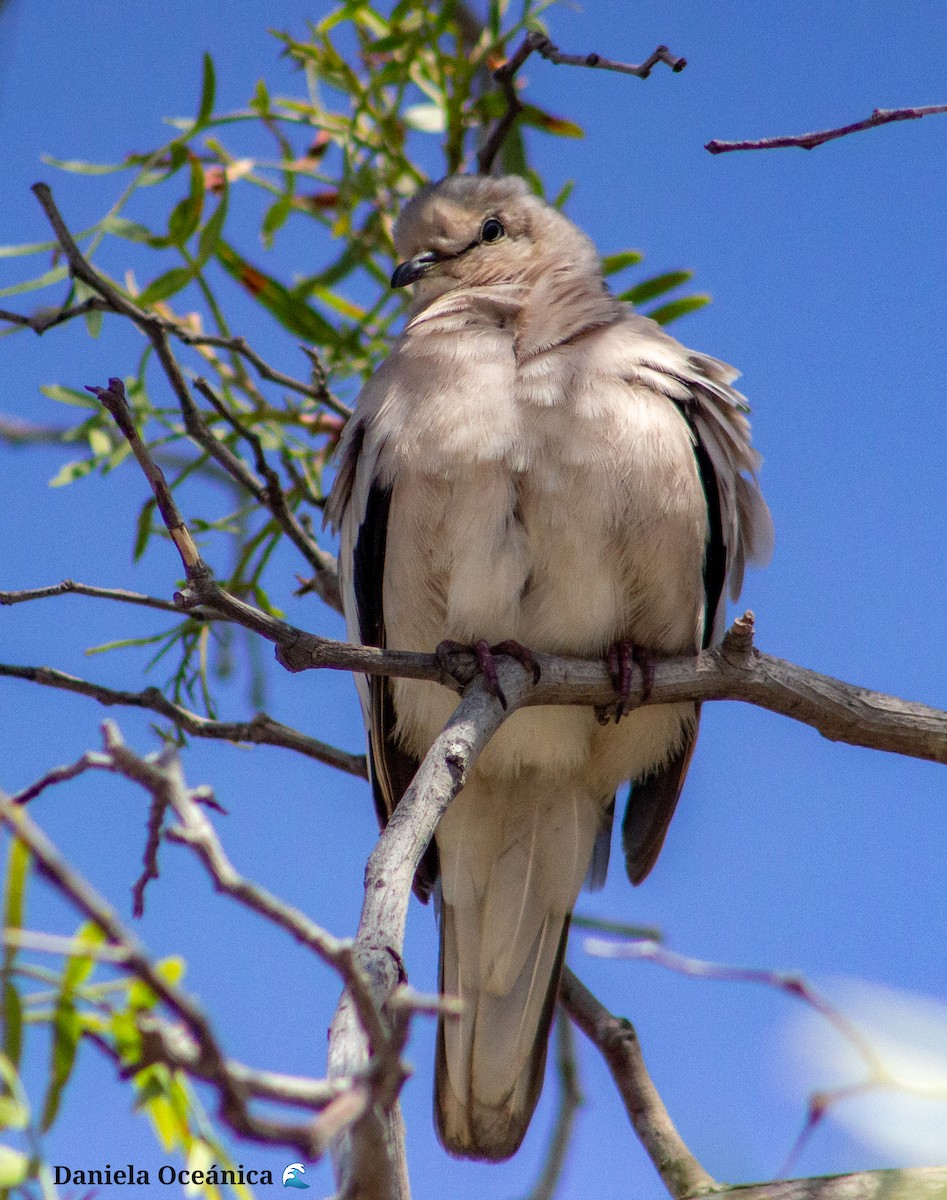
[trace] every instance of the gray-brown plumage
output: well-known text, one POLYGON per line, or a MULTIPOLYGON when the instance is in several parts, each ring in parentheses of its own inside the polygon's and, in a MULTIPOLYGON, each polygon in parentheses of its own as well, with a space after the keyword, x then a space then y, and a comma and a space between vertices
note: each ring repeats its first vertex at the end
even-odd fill
MULTIPOLYGON (((350 637, 375 645, 431 653, 440 641, 515 640, 534 650, 596 658, 622 640, 656 655, 691 653, 721 636, 726 584, 736 597, 746 561, 766 558, 772 539, 770 518, 757 486, 745 402, 730 386, 736 373, 718 360, 688 350, 607 292, 593 243, 561 214, 534 197, 521 179, 454 176, 423 190, 405 209, 395 229, 401 264, 392 285, 415 285, 408 325, 363 391, 343 439, 339 471, 326 513, 342 535, 341 567, 350 637)), ((628 873, 635 884, 646 876, 659 854, 693 750, 699 711, 693 703, 643 707, 604 728, 587 707, 540 707, 517 711, 502 727, 443 819, 416 885, 426 895, 441 870, 441 988, 464 1001, 463 1015, 440 1023, 435 1110, 440 1137, 452 1154, 505 1159, 518 1148, 538 1098, 571 910, 586 874, 603 875, 616 788, 633 781, 622 834, 628 873)), ((359 680, 369 734, 373 786, 383 822, 398 802, 415 768, 458 701, 437 683, 359 680)))

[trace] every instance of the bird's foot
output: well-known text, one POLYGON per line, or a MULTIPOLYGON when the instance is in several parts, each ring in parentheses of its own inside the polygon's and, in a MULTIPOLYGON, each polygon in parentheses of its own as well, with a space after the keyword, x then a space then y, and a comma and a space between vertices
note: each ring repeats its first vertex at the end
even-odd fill
POLYGON ((609 647, 606 657, 610 676, 619 699, 616 707, 604 706, 595 709, 600 724, 616 723, 636 706, 645 703, 650 699, 654 680, 655 660, 649 651, 626 640, 620 640, 609 647), (642 686, 640 700, 633 704, 630 698, 633 669, 636 663, 642 671, 642 686))
POLYGON ((528 671, 532 674, 534 684, 538 683, 540 676, 540 668, 532 652, 515 640, 507 639, 491 647, 484 639, 479 639, 470 646, 446 638, 437 645, 435 653, 443 669, 449 674, 454 676, 449 656, 459 653, 473 654, 490 693, 497 698, 504 709, 508 707, 507 701, 499 682, 496 666, 495 655, 505 654, 516 659, 528 671))

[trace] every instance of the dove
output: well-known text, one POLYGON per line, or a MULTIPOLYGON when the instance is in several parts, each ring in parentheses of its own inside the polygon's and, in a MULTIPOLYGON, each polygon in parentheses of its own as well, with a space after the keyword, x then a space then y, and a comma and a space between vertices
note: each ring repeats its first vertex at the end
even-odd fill
MULTIPOLYGON (((693 703, 628 705, 634 662, 649 676, 655 657, 696 653, 723 637, 726 593, 737 598, 747 562, 764 563, 772 547, 772 522, 759 488, 745 400, 732 386, 738 372, 715 358, 688 349, 610 293, 592 240, 517 177, 455 175, 423 188, 403 209, 393 232, 400 260, 391 286, 413 288, 406 326, 362 391, 343 435, 326 517, 340 532, 340 573, 349 638, 366 645, 429 653, 458 644, 472 647, 489 681, 495 652, 512 652, 529 666, 534 652, 608 660, 618 695, 614 716, 582 706, 535 706, 514 712, 495 735, 441 821, 415 881, 422 899, 436 886, 439 902, 441 991, 462 1000, 461 1014, 441 1017, 437 1040, 435 1116, 439 1137, 450 1154, 499 1161, 518 1150, 539 1097, 571 914, 584 880, 595 886, 604 878, 617 790, 631 782, 621 838, 628 876, 640 884, 659 856, 694 749, 700 707, 693 703)), ((371 781, 380 820, 387 821, 459 698, 437 682, 374 677, 357 679, 368 732, 371 781)))

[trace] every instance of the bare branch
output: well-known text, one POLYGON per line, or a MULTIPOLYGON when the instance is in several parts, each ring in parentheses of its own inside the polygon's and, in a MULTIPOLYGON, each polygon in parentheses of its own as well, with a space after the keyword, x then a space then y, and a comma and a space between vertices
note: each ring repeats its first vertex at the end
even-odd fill
MULTIPOLYGON (((67 579, 59 583, 38 588, 15 591, 0 591, 0 606, 11 605, 47 598, 70 594, 117 601, 169 612, 180 615, 181 611, 180 607, 171 601, 121 589, 104 588, 67 579)), ((198 620, 202 619, 201 614, 197 611, 188 614, 198 620)), ((209 613, 204 619, 215 619, 209 613)))
POLYGON ((581 1090, 572 1024, 564 1009, 560 1008, 557 1013, 555 1027, 557 1073, 559 1084, 559 1105, 555 1124, 540 1177, 526 1200, 553 1200, 564 1169, 573 1131, 579 1108, 584 1104, 584 1097, 581 1090))
POLYGON ((248 1107, 246 1093, 240 1082, 231 1076, 210 1024, 197 1004, 156 969, 142 943, 120 920, 110 905, 77 873, 32 820, 24 808, 0 796, 0 821, 30 849, 41 873, 66 900, 103 931, 111 944, 125 951, 127 968, 146 983, 183 1024, 199 1048, 202 1059, 217 1088, 222 1119, 237 1133, 267 1143, 288 1146, 315 1157, 320 1148, 314 1144, 311 1127, 306 1124, 278 1122, 255 1114, 248 1107))
MULTIPOLYGON (((523 703, 531 685, 519 665, 502 659, 497 666, 508 706, 505 711, 479 676, 469 685, 458 708, 432 746, 373 851, 366 868, 364 900, 354 952, 369 982, 376 1005, 382 1006, 403 978, 401 955, 408 904, 415 872, 442 814, 463 785, 480 752, 505 719, 523 703)), ((393 1104, 390 1113, 369 1110, 333 1148, 339 1200, 401 1200, 409 1195, 400 1113, 393 1104)), ((329 1077, 359 1074, 368 1062, 370 1049, 355 1017, 352 998, 345 992, 330 1028, 329 1077)))
POLYGON ((277 721, 265 713, 259 712, 251 720, 243 722, 224 722, 203 717, 169 700, 157 688, 149 687, 139 692, 121 691, 75 677, 51 668, 15 665, 0 663, 0 677, 16 678, 90 697, 107 706, 118 705, 150 710, 172 722, 179 729, 192 736, 240 743, 265 744, 292 750, 361 778, 367 778, 367 768, 364 756, 352 754, 323 742, 277 721))
POLYGON ((565 967, 560 986, 560 1001, 572 1019, 600 1051, 608 1066, 635 1131, 674 1200, 701 1196, 719 1191, 720 1185, 703 1168, 680 1137, 647 1071, 635 1030, 629 1021, 612 1015, 578 979, 570 969, 565 967))
POLYGON ((823 996, 800 973, 756 968, 748 968, 712 962, 682 955, 652 941, 614 942, 596 938, 587 938, 583 946, 588 954, 604 958, 646 960, 692 978, 712 979, 730 982, 757 983, 777 989, 803 1001, 834 1027, 839 1034, 850 1044, 874 1076, 893 1082, 876 1051, 853 1023, 823 996))
POLYGON ((664 61, 676 74, 686 67, 686 59, 673 57, 666 46, 658 46, 647 59, 640 64, 623 63, 592 53, 585 55, 571 55, 561 52, 546 35, 534 30, 526 34, 520 45, 508 61, 494 72, 494 80, 500 84, 506 103, 506 111, 498 120, 478 153, 478 169, 481 174, 489 174, 498 153, 523 107, 514 82, 515 76, 533 52, 555 64, 595 68, 627 74, 646 80, 656 64, 664 61))
POLYGON ((229 337, 194 333, 177 324, 166 323, 167 330, 185 344, 200 347, 219 348, 241 355, 256 369, 261 378, 313 399, 345 419, 351 415, 351 409, 333 396, 328 388, 324 373, 316 371, 317 383, 309 384, 270 366, 241 336, 229 337))
POLYGON ((714 1200, 943 1200, 947 1195, 947 1168, 934 1167, 869 1171, 855 1174, 807 1178, 725 1188, 714 1193, 714 1200))
POLYGON ((745 150, 760 150, 793 147, 810 150, 822 144, 857 132, 900 121, 919 119, 928 115, 947 113, 947 105, 931 105, 931 106, 894 109, 875 109, 868 118, 843 126, 820 131, 754 140, 734 141, 712 140, 705 145, 705 149, 714 154, 745 150))
POLYGON ((91 297, 76 306, 58 308, 42 307, 31 315, 27 315, 0 309, 0 321, 5 321, 11 324, 32 329, 37 335, 41 335, 51 328, 93 311, 111 311, 111 305, 96 297, 91 297))

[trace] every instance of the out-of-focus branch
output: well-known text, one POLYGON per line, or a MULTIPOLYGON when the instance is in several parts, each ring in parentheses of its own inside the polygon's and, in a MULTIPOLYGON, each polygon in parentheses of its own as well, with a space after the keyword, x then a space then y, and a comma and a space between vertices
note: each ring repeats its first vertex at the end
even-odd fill
POLYGON ((945 1200, 947 1196, 947 1168, 934 1167, 869 1171, 855 1174, 804 1178, 724 1188, 714 1193, 714 1200, 945 1200))
POLYGON ((229 1073, 226 1061, 209 1021, 195 1001, 175 985, 169 982, 155 966, 142 943, 120 920, 109 904, 74 870, 22 807, 0 796, 0 822, 29 848, 40 872, 63 897, 106 935, 109 944, 124 951, 126 956, 124 967, 149 986, 159 999, 184 1026, 198 1048, 204 1066, 217 1091, 221 1118, 236 1133, 265 1143, 285 1146, 314 1157, 318 1152, 311 1123, 281 1122, 251 1112, 246 1092, 240 1081, 229 1073))
POLYGON ((645 1066, 637 1036, 630 1022, 609 1012, 567 967, 564 971, 560 987, 560 1002, 575 1023, 600 1051, 610 1071, 635 1131, 674 1200, 703 1196, 718 1191, 720 1186, 695 1158, 678 1133, 645 1066))
POLYGON ((753 140, 730 141, 713 139, 704 146, 712 155, 736 151, 795 147, 810 150, 826 142, 858 132, 895 122, 919 119, 928 115, 947 113, 947 104, 929 106, 894 109, 875 109, 869 117, 857 122, 838 127, 796 135, 789 135, 753 140))
POLYGON ((564 1009, 560 1008, 555 1022, 556 1063, 559 1091, 558 1111, 540 1177, 526 1200, 553 1200, 562 1176, 578 1112, 584 1101, 580 1081, 572 1024, 564 1009))
POLYGON ((199 1008, 170 983, 154 989, 184 1026, 182 1031, 158 1019, 142 1029, 150 1061, 160 1060, 188 1070, 218 1087, 222 1118, 237 1134, 292 1148, 309 1157, 318 1157, 329 1141, 373 1112, 391 1109, 408 1071, 400 1058, 414 1013, 438 1011, 442 1001, 399 988, 383 1010, 352 942, 331 936, 298 910, 240 875, 229 859, 204 809, 217 806, 208 788, 188 788, 174 748, 166 745, 158 754, 142 757, 125 745, 115 725, 103 723, 103 750, 89 752, 74 764, 51 771, 19 795, 0 803, 0 816, 33 851, 44 875, 108 936, 108 957, 154 987, 154 978, 162 979, 141 947, 108 906, 46 841, 44 835, 26 816, 23 805, 44 790, 94 768, 111 771, 139 784, 153 796, 145 872, 135 889, 138 900, 149 878, 157 877, 157 844, 163 837, 194 849, 219 890, 286 932, 338 972, 344 984, 354 1021, 367 1049, 363 1070, 348 1076, 336 1071, 333 1082, 321 1084, 250 1073, 242 1068, 232 1072, 199 1008), (273 1121, 249 1110, 250 1096, 321 1108, 320 1118, 308 1125, 273 1121), (175 815, 178 824, 163 829, 167 812, 175 815))
POLYGON ((660 45, 639 65, 609 59, 596 53, 577 55, 563 53, 546 35, 532 30, 525 37, 513 55, 494 72, 494 79, 501 85, 507 110, 501 115, 478 153, 478 169, 481 174, 488 174, 506 138, 523 108, 515 84, 515 76, 533 52, 554 64, 594 68, 632 75, 642 79, 647 79, 655 65, 663 61, 676 73, 682 71, 686 65, 686 60, 672 55, 666 46, 660 45))
POLYGON ((617 942, 590 937, 585 943, 586 952, 600 957, 647 960, 689 977, 743 983, 757 983, 783 991, 807 1004, 845 1040, 861 1060, 865 1068, 865 1077, 855 1083, 818 1091, 810 1095, 805 1123, 788 1156, 781 1174, 786 1175, 809 1138, 833 1105, 854 1097, 880 1090, 893 1089, 918 1098, 940 1100, 945 1098, 945 1088, 907 1082, 889 1069, 878 1052, 857 1026, 802 976, 796 972, 744 967, 706 961, 680 954, 650 940, 617 942))
POLYGON ((76 305, 58 308, 43 307, 30 315, 0 309, 0 320, 18 326, 32 329, 37 335, 41 335, 51 328, 93 311, 109 311, 111 306, 103 300, 96 297, 91 297, 76 305))

